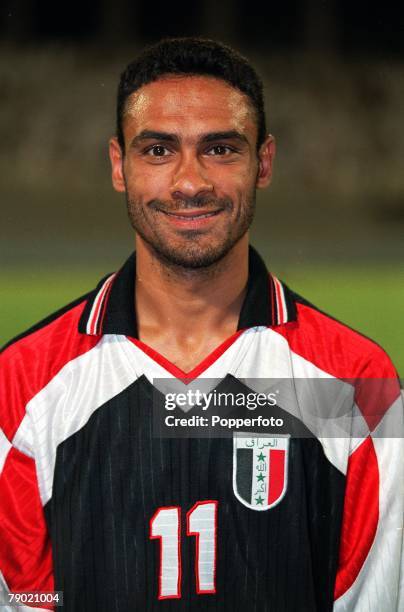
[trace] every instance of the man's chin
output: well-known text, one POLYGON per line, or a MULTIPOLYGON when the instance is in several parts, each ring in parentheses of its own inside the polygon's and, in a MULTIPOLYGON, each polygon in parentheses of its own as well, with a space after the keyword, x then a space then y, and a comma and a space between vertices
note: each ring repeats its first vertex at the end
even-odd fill
POLYGON ((215 248, 211 246, 205 247, 198 247, 178 248, 156 248, 156 245, 153 245, 157 257, 165 263, 171 266, 188 270, 194 270, 210 268, 223 259, 231 249, 231 245, 225 245, 215 248))

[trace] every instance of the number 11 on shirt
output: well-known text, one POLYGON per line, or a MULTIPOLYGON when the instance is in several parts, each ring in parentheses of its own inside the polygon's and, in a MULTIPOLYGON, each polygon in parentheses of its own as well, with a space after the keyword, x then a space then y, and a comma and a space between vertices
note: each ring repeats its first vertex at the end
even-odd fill
MULTIPOLYGON (((159 590, 158 599, 181 598, 181 507, 160 507, 150 520, 150 539, 160 539, 160 565, 158 579, 159 590)), ((216 566, 217 544, 217 510, 218 502, 215 500, 197 501, 186 515, 186 536, 196 536, 196 553, 195 564, 196 590, 199 595, 216 593, 216 566)))

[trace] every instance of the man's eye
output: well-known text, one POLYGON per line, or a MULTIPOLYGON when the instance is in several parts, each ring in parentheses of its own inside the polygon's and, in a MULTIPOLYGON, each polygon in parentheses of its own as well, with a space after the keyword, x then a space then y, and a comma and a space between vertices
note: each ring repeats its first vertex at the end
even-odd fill
POLYGON ((151 147, 146 151, 146 155, 152 156, 155 157, 163 157, 170 153, 169 152, 167 148, 165 146, 161 145, 155 145, 151 147))
POLYGON ((222 156, 227 155, 234 152, 234 151, 235 150, 228 146, 222 145, 216 145, 207 150, 207 154, 209 155, 218 156, 222 156))

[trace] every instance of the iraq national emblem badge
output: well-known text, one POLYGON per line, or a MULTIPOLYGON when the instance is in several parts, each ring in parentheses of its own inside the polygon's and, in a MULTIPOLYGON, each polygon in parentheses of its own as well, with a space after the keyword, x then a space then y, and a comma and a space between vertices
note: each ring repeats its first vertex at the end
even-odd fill
POLYGON ((289 443, 289 436, 280 436, 272 437, 259 434, 235 432, 233 440, 233 488, 235 496, 242 504, 251 509, 259 511, 267 510, 278 504, 285 495, 287 487, 287 474, 289 443))

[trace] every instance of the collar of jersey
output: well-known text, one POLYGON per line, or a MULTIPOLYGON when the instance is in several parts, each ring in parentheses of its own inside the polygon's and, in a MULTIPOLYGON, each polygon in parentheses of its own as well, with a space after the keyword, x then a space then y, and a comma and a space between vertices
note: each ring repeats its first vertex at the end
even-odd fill
MULTIPOLYGON (((136 254, 133 252, 119 271, 102 279, 96 288, 89 296, 79 323, 79 332, 92 335, 114 334, 123 335, 138 339, 138 330, 134 306, 135 292, 136 254)), ((250 246, 249 251, 249 272, 247 292, 241 309, 237 331, 262 326, 268 327, 277 326, 296 320, 296 309, 293 296, 288 287, 268 272, 264 262, 254 248, 250 246)))

